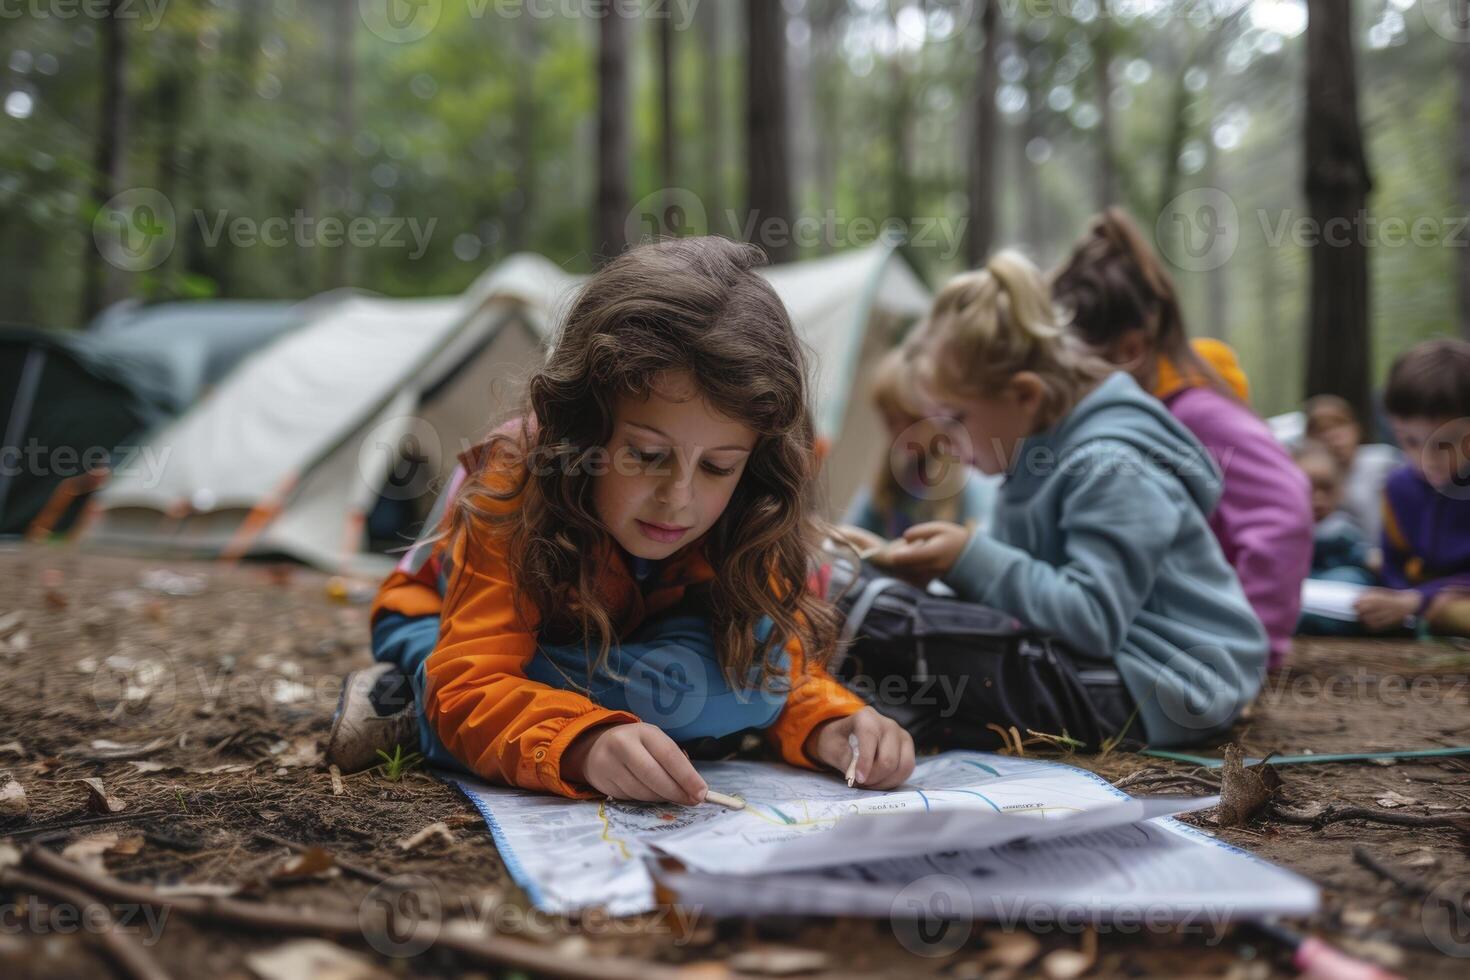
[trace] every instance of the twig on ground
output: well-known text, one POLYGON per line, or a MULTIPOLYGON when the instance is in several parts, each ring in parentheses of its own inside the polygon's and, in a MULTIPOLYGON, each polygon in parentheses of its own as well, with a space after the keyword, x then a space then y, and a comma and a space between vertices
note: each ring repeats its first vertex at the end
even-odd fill
MULTIPOLYGON (((244 901, 219 897, 163 896, 148 887, 131 884, 79 866, 46 849, 32 846, 23 853, 23 863, 36 871, 70 882, 96 895, 115 900, 170 908, 173 913, 201 921, 274 934, 327 936, 364 942, 376 925, 386 929, 402 925, 388 921, 372 922, 368 903, 352 914, 244 901)), ((476 962, 521 970, 536 974, 580 980, 671 980, 684 974, 679 970, 618 957, 567 958, 533 942, 465 931, 435 922, 425 922, 437 931, 433 943, 476 962)), ((382 903, 385 916, 389 914, 386 903, 382 903)))
POLYGON ((1178 773, 1156 768, 1145 768, 1128 775, 1113 783, 1113 787, 1121 789, 1139 785, 1150 786, 1177 782, 1199 787, 1208 790, 1212 793, 1219 793, 1220 784, 1204 777, 1183 773, 1178 773))
MULTIPOLYGON (((390 876, 342 858, 334 852, 333 857, 336 865, 346 872, 368 882, 376 884, 384 881, 390 876)), ((271 843, 289 848, 296 853, 305 853, 311 847, 262 831, 256 831, 254 836, 271 843)))
POLYGON ((1409 874, 1382 862, 1361 845, 1355 845, 1352 852, 1355 861, 1364 867, 1392 883, 1400 889, 1412 895, 1419 896, 1428 895, 1432 889, 1422 878, 1409 874))
POLYGON ((73 828, 103 824, 127 822, 135 822, 139 820, 170 816, 179 817, 187 815, 162 811, 142 811, 134 813, 124 813, 63 820, 5 831, 1 836, 20 838, 69 830, 73 828))
POLYGON ((1272 804, 1269 812, 1274 818, 1290 823, 1320 826, 1330 823, 1356 819, 1400 826, 1425 827, 1445 826, 1449 827, 1470 828, 1470 812, 1465 811, 1428 815, 1421 815, 1363 806, 1332 804, 1320 804, 1300 809, 1295 809, 1279 804, 1272 804))
POLYGON ((123 974, 136 980, 169 980, 170 975, 160 967, 146 947, 129 935, 115 929, 115 924, 107 908, 92 895, 80 889, 43 878, 12 867, 0 870, 0 886, 20 893, 46 897, 70 905, 87 926, 82 932, 100 947, 104 955, 114 963, 123 974))

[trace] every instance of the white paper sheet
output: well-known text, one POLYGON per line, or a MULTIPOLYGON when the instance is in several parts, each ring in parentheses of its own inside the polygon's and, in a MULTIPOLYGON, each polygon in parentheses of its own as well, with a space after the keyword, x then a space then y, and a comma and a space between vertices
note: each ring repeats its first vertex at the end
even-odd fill
POLYGON ((1013 926, 1109 924, 1213 924, 1275 916, 1305 916, 1317 911, 1320 890, 1313 883, 1168 818, 1049 839, 791 874, 742 877, 656 870, 658 880, 676 894, 680 905, 711 915, 790 914, 981 919, 1013 926))
POLYGON ((1360 584, 1327 580, 1305 579, 1302 586, 1302 612, 1354 623, 1358 618, 1354 607, 1357 600, 1368 587, 1360 584))
MULTIPOLYGON (((920 761, 908 786, 889 793, 847 788, 838 774, 808 772, 775 763, 731 762, 701 764, 698 768, 712 788, 744 798, 748 806, 740 812, 709 804, 694 808, 609 801, 576 801, 455 779, 485 816, 508 868, 539 909, 563 913, 601 904, 613 915, 635 914, 655 907, 648 859, 659 853, 672 855, 712 883, 742 875, 742 894, 763 893, 752 901, 785 901, 767 887, 775 879, 820 871, 823 880, 861 855, 864 865, 902 867, 905 859, 920 857, 927 862, 940 852, 969 853, 1024 836, 1043 852, 1050 838, 1086 839, 1089 833, 1118 827, 1158 827, 1138 821, 1212 805, 1212 799, 1136 801, 1091 773, 1060 764, 957 750, 920 761)), ((832 899, 856 915, 849 897, 832 899)))

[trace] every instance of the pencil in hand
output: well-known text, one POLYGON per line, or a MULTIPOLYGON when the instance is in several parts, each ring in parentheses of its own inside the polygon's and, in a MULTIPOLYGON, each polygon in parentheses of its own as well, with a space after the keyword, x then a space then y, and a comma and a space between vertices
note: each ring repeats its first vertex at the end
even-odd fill
POLYGON ((705 796, 705 802, 718 804, 732 810, 743 810, 747 804, 742 799, 712 790, 707 790, 705 796))
POLYGON ((851 760, 845 774, 847 786, 851 789, 854 785, 860 753, 860 742, 856 733, 848 733, 848 743, 852 753, 851 760))

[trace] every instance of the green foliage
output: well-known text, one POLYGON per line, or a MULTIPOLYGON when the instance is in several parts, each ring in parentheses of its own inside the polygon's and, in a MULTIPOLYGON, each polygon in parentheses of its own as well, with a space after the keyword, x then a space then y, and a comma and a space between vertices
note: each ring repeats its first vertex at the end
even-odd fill
MULTIPOLYGON (((343 283, 404 296, 454 294, 516 248, 538 251, 576 272, 589 268, 595 169, 597 20, 582 13, 509 17, 497 3, 443 4, 435 30, 408 44, 383 40, 353 15, 350 121, 334 59, 341 35, 338 5, 294 0, 172 0, 154 25, 145 17, 128 22, 123 187, 156 187, 174 206, 177 244, 158 268, 121 275, 127 291, 141 298, 305 297, 343 283), (218 218, 289 219, 371 218, 374 242, 361 247, 207 241, 218 218), (420 255, 407 229, 392 227, 412 219, 428 235, 420 255), (345 164, 350 194, 337 193, 345 164)), ((1002 5, 996 243, 1021 246, 1044 266, 1059 261, 1098 203, 1095 191, 1101 100, 1110 99, 1117 196, 1152 234, 1167 197, 1207 186, 1224 190, 1238 212, 1240 244, 1220 269, 1176 272, 1192 331, 1219 334, 1239 349, 1262 412, 1283 411, 1298 402, 1309 279, 1307 250, 1270 230, 1306 214, 1301 178, 1304 36, 1236 0, 1111 3, 1115 16, 1099 20, 1096 0, 1002 5), (1094 59, 1106 50, 1113 66, 1104 92, 1094 59)), ((954 26, 934 21, 923 45, 893 19, 905 4, 857 0, 790 2, 792 195, 801 213, 836 227, 802 248, 806 256, 867 244, 853 220, 896 218, 941 229, 937 240, 905 250, 933 283, 962 268, 975 88, 983 45, 974 4, 928 4, 967 15, 954 26)), ((0 22, 0 63, 13 110, 0 114, 0 305, 6 320, 77 327, 84 267, 93 252, 94 164, 101 84, 101 33, 95 21, 28 14, 0 22)), ((1452 221, 1457 208, 1455 49, 1406 0, 1354 0, 1359 47, 1359 94, 1376 185, 1369 205, 1377 219, 1452 221)), ((708 217, 696 230, 739 234, 744 187, 744 46, 741 4, 709 0, 674 34, 676 185, 698 193, 708 217)), ((1459 250, 1454 244, 1375 246, 1370 252, 1376 371, 1413 341, 1454 329, 1459 250)), ((630 203, 661 188, 656 24, 648 17, 630 25, 630 203)))

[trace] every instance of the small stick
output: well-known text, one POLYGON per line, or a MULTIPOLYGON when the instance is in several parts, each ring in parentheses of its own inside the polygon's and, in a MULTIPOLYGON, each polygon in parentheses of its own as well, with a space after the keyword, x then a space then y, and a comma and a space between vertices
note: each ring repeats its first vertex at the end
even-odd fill
POLYGON ((1407 874, 1379 860, 1360 844, 1351 850, 1355 861, 1367 869, 1382 877, 1409 894, 1417 896, 1424 896, 1430 893, 1431 887, 1421 879, 1407 874))
POLYGON ((860 752, 860 743, 856 733, 849 733, 848 742, 852 754, 850 763, 845 774, 847 786, 852 789, 855 781, 860 752))
POLYGON ((54 881, 13 867, 0 870, 0 885, 24 893, 47 897, 70 906, 70 911, 81 915, 83 921, 92 923, 85 931, 123 974, 135 980, 170 980, 171 975, 158 964, 146 946, 118 928, 106 906, 92 894, 72 885, 54 881))
POLYGON ((742 799, 712 790, 706 790, 705 802, 717 804, 732 810, 741 810, 745 808, 746 804, 742 799))

